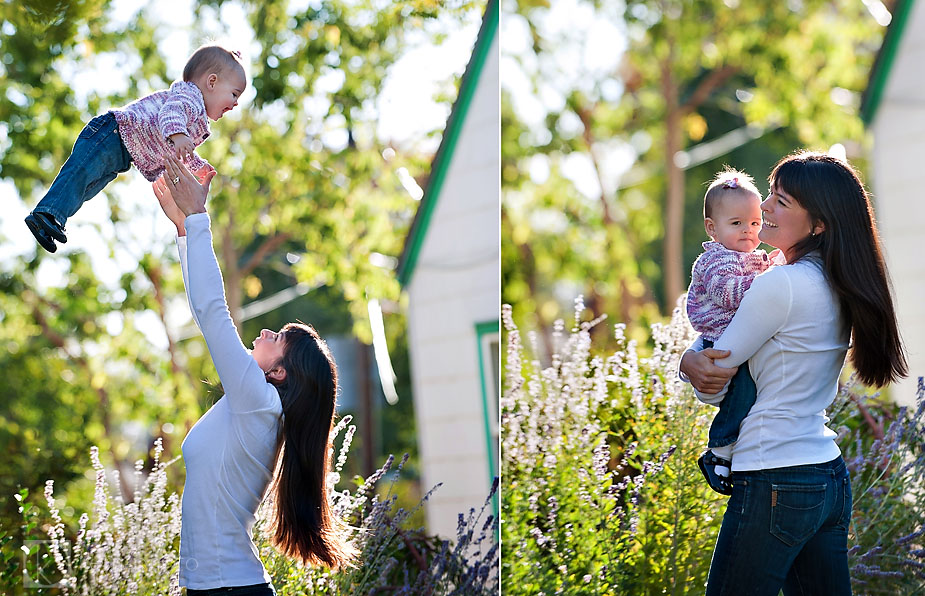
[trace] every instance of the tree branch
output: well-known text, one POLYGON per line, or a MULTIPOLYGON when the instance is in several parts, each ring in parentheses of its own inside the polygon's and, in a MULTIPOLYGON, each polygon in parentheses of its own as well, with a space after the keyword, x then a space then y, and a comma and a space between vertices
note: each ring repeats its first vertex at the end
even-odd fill
POLYGON ((727 65, 712 71, 705 78, 701 80, 697 87, 691 95, 680 107, 680 111, 682 115, 687 115, 695 110, 709 97, 713 90, 722 84, 740 70, 736 67, 727 65))
POLYGON ((870 428, 875 439, 882 440, 884 437, 884 433, 883 426, 876 421, 870 411, 862 402, 858 396, 853 393, 849 392, 850 399, 854 402, 869 428, 870 428))
POLYGON ((291 238, 291 234, 287 233, 281 233, 265 239, 254 253, 240 269, 240 277, 243 279, 262 263, 266 257, 291 238))

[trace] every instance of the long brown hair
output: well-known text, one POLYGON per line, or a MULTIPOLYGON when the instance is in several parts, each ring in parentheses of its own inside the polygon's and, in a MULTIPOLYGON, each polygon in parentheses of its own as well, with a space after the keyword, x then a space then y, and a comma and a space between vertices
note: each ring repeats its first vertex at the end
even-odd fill
POLYGON ((286 372, 285 380, 275 384, 279 392, 283 409, 283 420, 281 425, 276 469, 271 490, 273 500, 272 541, 282 553, 308 564, 336 568, 350 564, 356 552, 343 539, 329 502, 330 434, 334 417, 337 388, 337 367, 325 342, 311 326, 289 322, 281 331, 284 336, 284 354, 279 364, 286 372))
POLYGON ((881 386, 907 375, 907 363, 896 319, 889 278, 869 197, 857 172, 846 162, 829 155, 812 152, 800 152, 784 158, 776 165, 769 178, 771 185, 787 193, 809 212, 814 227, 820 222, 825 226, 822 232, 808 236, 794 246, 795 261, 815 252, 819 253, 827 278, 839 297, 842 315, 852 334, 851 361, 860 379, 869 386, 881 386))

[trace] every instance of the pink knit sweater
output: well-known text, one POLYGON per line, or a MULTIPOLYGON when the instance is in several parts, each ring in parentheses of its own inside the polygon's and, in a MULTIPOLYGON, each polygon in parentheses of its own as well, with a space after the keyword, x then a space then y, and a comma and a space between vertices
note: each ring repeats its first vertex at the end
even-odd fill
POLYGON ((728 249, 718 242, 710 241, 703 243, 704 251, 693 264, 692 279, 687 296, 687 315, 694 329, 702 333, 704 339, 716 341, 731 321, 745 293, 757 275, 767 270, 772 264, 768 255, 762 249, 747 253, 728 249))
MULTIPOLYGON (((179 81, 172 84, 169 90, 158 91, 135 101, 121 108, 112 110, 118 124, 120 136, 134 163, 147 180, 154 181, 165 169, 163 164, 164 156, 173 151, 173 146, 167 142, 170 135, 181 132, 187 134, 197 147, 209 137, 210 131, 203 97, 199 88, 193 83, 179 81)), ((209 163, 194 153, 186 163, 192 173, 209 163)))

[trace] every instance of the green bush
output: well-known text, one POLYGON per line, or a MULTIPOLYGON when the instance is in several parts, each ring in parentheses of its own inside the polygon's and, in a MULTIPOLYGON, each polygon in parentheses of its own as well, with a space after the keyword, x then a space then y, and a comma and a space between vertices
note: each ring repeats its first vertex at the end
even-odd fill
MULTIPOLYGON (((108 596, 163 594, 180 596, 179 578, 180 496, 167 487, 167 468, 172 462, 160 462, 161 446, 157 443, 153 469, 145 476, 142 461, 136 465, 135 492, 130 501, 110 494, 110 481, 94 447, 90 454, 97 481, 91 514, 82 514, 74 529, 63 519, 55 501, 51 479, 46 486, 47 514, 39 513, 24 491, 17 495, 23 520, 23 569, 7 551, 17 540, 12 534, 0 534, 4 554, 0 562, 0 585, 4 594, 21 593, 108 596)), ((439 539, 409 526, 414 514, 437 488, 426 494, 412 511, 396 508, 397 498, 393 491, 407 455, 393 471, 393 457, 369 478, 356 480, 356 490, 335 491, 330 495, 333 510, 344 526, 349 540, 361 554, 353 567, 335 571, 304 566, 278 553, 270 543, 267 520, 273 504, 268 500, 260 507, 253 540, 280 596, 308 594, 485 595, 497 593, 498 569, 497 519, 486 513, 497 488, 497 482, 481 507, 459 515, 456 542, 439 539), (379 489, 388 484, 382 496, 379 489)), ((335 484, 344 467, 354 430, 349 416, 342 419, 334 431, 335 436, 347 428, 333 472, 335 484)))
MULTIPOLYGON (((502 309, 507 345, 502 404, 502 544, 501 570, 505 594, 595 594, 638 595, 703 593, 713 547, 721 522, 726 500, 708 489, 695 462, 706 445, 709 423, 716 410, 697 401, 690 387, 677 378, 678 359, 695 336, 681 310, 676 308, 670 323, 653 325, 651 354, 641 357, 635 342, 626 340, 622 323, 612 327, 617 349, 608 355, 594 353, 592 331, 604 318, 582 322, 583 304, 578 298, 573 328, 566 334, 564 322, 557 322, 551 334, 553 350, 545 366, 540 362, 533 333, 528 351, 506 305, 502 309)), ((840 444, 852 474, 856 506, 848 544, 853 583, 856 593, 911 594, 925 589, 923 578, 922 521, 925 517, 922 481, 925 468, 922 396, 915 416, 885 406, 881 410, 895 419, 883 438, 875 437, 877 426, 863 423, 859 411, 872 401, 851 381, 838 393, 830 426, 840 429, 840 444)))

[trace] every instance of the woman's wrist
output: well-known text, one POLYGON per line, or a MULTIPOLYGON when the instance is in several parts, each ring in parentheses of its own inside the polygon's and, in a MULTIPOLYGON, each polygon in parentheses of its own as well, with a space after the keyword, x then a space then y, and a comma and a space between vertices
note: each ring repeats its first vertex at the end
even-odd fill
POLYGON ((690 383, 690 377, 684 369, 685 367, 685 359, 689 354, 694 352, 694 350, 688 349, 681 355, 679 362, 678 370, 680 379, 685 382, 690 383))

